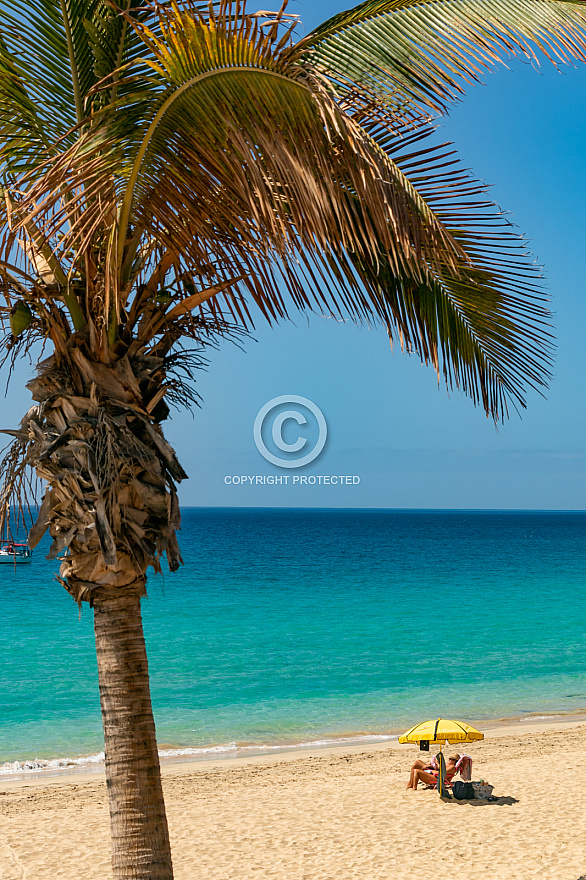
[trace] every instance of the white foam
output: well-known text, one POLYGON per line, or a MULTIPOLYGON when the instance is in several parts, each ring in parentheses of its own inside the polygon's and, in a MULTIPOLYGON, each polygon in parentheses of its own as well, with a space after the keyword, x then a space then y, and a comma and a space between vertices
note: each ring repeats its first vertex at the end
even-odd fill
MULTIPOLYGON (((288 751, 302 749, 365 743, 373 743, 398 739, 397 735, 370 734, 336 738, 327 738, 297 743, 264 744, 246 745, 231 742, 226 744, 199 748, 186 747, 159 749, 160 758, 204 758, 208 756, 235 756, 249 752, 261 753, 276 751, 288 751)), ((41 759, 7 762, 0 766, 0 776, 18 773, 34 773, 46 771, 67 770, 89 766, 95 767, 104 763, 104 752, 93 755, 70 758, 62 758, 46 760, 41 759)))
POLYGON ((374 734, 328 739, 324 739, 287 744, 283 743, 273 744, 240 745, 234 742, 225 745, 203 748, 189 748, 163 749, 159 751, 159 755, 163 758, 213 755, 215 753, 231 753, 235 754, 250 751, 258 752, 273 751, 283 751, 349 744, 358 744, 362 742, 379 742, 398 739, 398 735, 378 735, 374 734))
POLYGON ((15 773, 47 771, 91 765, 98 765, 103 763, 105 757, 103 751, 95 755, 85 756, 73 758, 62 758, 46 760, 44 759, 33 759, 21 761, 7 762, 0 766, 0 775, 3 775, 15 773))

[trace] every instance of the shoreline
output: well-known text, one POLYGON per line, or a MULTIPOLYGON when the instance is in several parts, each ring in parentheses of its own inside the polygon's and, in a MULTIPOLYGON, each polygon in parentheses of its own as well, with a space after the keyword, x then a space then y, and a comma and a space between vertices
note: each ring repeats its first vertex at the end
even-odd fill
MULTIPOLYGON (((413 753, 415 746, 403 746, 397 741, 402 730, 383 734, 371 734, 359 733, 299 743, 256 746, 238 746, 232 748, 213 746, 200 749, 159 745, 162 772, 165 776, 174 767, 182 767, 185 771, 226 767, 237 767, 255 764, 288 762, 308 757, 315 753, 320 756, 356 754, 369 750, 378 752, 391 748, 413 753), (170 755, 165 752, 183 752, 170 755)), ((467 751, 475 752, 486 741, 499 737, 556 732, 577 728, 586 724, 586 710, 569 713, 533 714, 529 716, 494 719, 490 721, 469 721, 485 734, 485 740, 477 743, 464 744, 467 751)), ((75 761, 80 762, 70 765, 8 770, 3 771, 0 764, 0 786, 12 783, 25 784, 67 780, 79 782, 86 778, 93 779, 104 774, 104 761, 97 755, 72 758, 50 759, 46 761, 75 761)))

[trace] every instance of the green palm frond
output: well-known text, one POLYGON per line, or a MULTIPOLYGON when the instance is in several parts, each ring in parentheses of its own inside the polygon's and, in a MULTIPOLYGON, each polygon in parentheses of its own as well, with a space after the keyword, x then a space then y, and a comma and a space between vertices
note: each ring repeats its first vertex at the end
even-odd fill
POLYGON ((77 122, 81 122, 87 113, 83 101, 96 80, 95 59, 91 50, 90 29, 86 27, 86 22, 93 22, 100 14, 100 0, 58 0, 66 40, 77 122))
POLYGON ((64 31, 59 11, 54 3, 45 2, 32 3, 24 19, 12 6, 0 5, 0 111, 2 120, 0 150, 0 161, 4 174, 14 175, 33 166, 36 158, 75 124, 74 101, 64 31))
POLYGON ((133 17, 140 21, 152 18, 152 13, 138 0, 122 0, 120 11, 105 0, 31 0, 21 9, 13 3, 0 3, 0 117, 2 121, 0 144, 0 172, 11 177, 33 169, 46 160, 47 153, 59 152, 75 139, 76 125, 117 96, 131 104, 135 83, 129 78, 120 89, 120 78, 116 73, 123 65, 135 61, 143 46, 129 22, 133 17), (96 87, 106 77, 110 86, 104 96, 96 87))
POLYGON ((323 67, 325 74, 344 91, 347 81, 368 88, 384 99, 400 105, 405 101, 441 112, 463 92, 465 84, 478 81, 484 72, 507 57, 519 55, 536 62, 541 54, 555 63, 586 59, 586 6, 582 0, 367 0, 361 4, 326 21, 303 40, 302 45, 311 61, 323 67))

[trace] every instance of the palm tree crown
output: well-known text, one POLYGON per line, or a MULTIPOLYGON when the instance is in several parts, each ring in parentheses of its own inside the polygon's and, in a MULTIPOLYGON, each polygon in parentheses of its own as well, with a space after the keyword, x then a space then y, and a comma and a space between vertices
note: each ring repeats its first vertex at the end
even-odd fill
POLYGON ((250 326, 252 301, 269 320, 282 319, 293 306, 383 323, 390 333, 499 418, 507 412, 507 401, 524 405, 524 387, 544 384, 549 346, 537 273, 505 218, 486 198, 485 189, 462 171, 450 149, 429 146, 430 112, 441 108, 500 54, 534 51, 531 43, 554 56, 582 56, 582 5, 539 0, 524 2, 370 2, 337 16, 297 43, 285 13, 261 20, 237 4, 203 9, 188 3, 152 7, 130 0, 119 10, 104 2, 59 4, 36 0, 31 31, 24 35, 16 17, 4 14, 2 113, 7 122, 2 153, 7 232, 2 253, 11 307, 22 297, 34 317, 20 345, 49 334, 57 347, 64 335, 87 329, 92 350, 106 363, 123 348, 167 350, 183 335, 200 340, 217 322, 250 326), (16 42, 29 50, 16 54, 16 42))

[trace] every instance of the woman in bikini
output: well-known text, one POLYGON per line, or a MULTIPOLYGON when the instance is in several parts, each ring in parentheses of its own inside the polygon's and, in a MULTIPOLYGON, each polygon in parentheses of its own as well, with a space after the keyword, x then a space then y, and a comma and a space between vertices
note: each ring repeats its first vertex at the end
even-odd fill
MULTIPOLYGON (((410 778, 406 789, 411 789, 416 790, 419 782, 429 785, 436 786, 438 778, 438 768, 432 763, 427 764, 420 760, 416 760, 411 769, 410 778)), ((445 782, 449 784, 457 772, 456 764, 460 758, 460 754, 455 754, 447 758, 445 782)))

